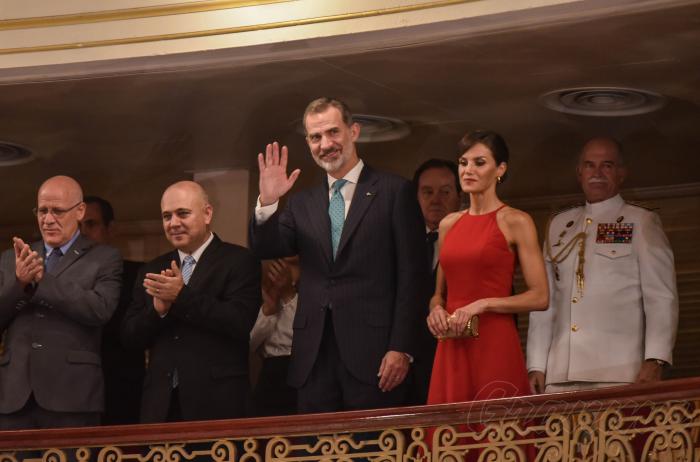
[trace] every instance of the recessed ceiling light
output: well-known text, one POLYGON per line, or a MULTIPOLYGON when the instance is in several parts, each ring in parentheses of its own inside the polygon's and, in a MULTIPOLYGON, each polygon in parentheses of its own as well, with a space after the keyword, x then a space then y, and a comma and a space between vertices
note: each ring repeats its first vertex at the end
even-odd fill
POLYGON ((0 141, 0 167, 17 165, 29 162, 34 158, 34 154, 27 148, 11 142, 0 141))
POLYGON ((655 111, 664 106, 667 98, 659 94, 647 90, 619 87, 579 87, 561 89, 549 92, 540 96, 539 100, 545 107, 558 112, 580 115, 602 117, 611 117, 639 115, 655 111))
MULTIPOLYGON (((389 141, 396 140, 404 138, 410 134, 410 128, 406 122, 400 119, 381 116, 365 114, 353 114, 353 120, 362 126, 357 142, 362 143, 367 143, 389 141)), ((302 120, 299 120, 296 125, 298 133, 305 135, 305 131, 302 120)))

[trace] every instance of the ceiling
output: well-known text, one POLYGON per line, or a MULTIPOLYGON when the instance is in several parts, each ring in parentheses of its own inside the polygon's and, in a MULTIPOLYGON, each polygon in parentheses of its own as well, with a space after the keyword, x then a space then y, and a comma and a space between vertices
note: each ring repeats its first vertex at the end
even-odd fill
POLYGON ((402 118, 410 125, 411 135, 401 140, 360 145, 360 155, 371 165, 407 176, 423 161, 431 157, 456 158, 455 144, 467 129, 490 128, 502 133, 511 147, 510 179, 503 185, 502 196, 516 198, 577 193, 572 167, 577 149, 587 137, 601 133, 622 139, 631 171, 626 187, 661 186, 700 182, 700 129, 700 2, 669 2, 667 7, 642 11, 590 14, 480 32, 478 26, 489 21, 488 17, 450 24, 432 39, 397 42, 377 41, 359 50, 315 53, 313 41, 303 43, 308 50, 289 59, 258 61, 236 59, 235 53, 214 65, 168 67, 146 62, 136 71, 3 81, 0 85, 0 139, 28 146, 37 157, 27 164, 0 168, 0 201, 4 225, 29 223, 38 185, 50 175, 62 173, 77 177, 87 193, 101 195, 112 201, 121 221, 156 219, 161 191, 172 181, 190 177, 192 171, 235 168, 258 170, 254 155, 273 139, 290 145, 290 166, 302 168, 299 188, 318 179, 318 171, 295 127, 308 100, 325 94, 346 100, 355 112, 402 118), (558 88, 603 85, 635 87, 660 93, 668 99, 665 107, 650 114, 628 117, 594 117, 567 115, 551 111, 538 103, 539 95, 558 88))

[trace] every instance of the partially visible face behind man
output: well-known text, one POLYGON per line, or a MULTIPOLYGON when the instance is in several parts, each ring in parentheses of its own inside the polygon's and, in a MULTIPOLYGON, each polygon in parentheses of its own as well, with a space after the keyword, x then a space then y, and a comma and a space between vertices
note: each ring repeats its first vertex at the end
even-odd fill
POLYGON ((440 222, 447 214, 457 211, 459 209, 460 201, 459 195, 456 189, 456 180, 454 175, 448 168, 429 168, 422 173, 418 180, 418 199, 425 222, 427 227, 433 230, 437 229, 440 222))
POLYGON ((85 213, 83 218, 80 223, 80 230, 83 235, 95 242, 105 244, 109 242, 110 234, 110 227, 105 224, 101 209, 98 203, 92 202, 86 204, 85 213))
POLYGON ((37 199, 37 219, 43 241, 51 247, 59 247, 67 243, 74 235, 78 229, 80 220, 84 217, 85 205, 82 201, 82 190, 79 184, 72 178, 65 176, 55 176, 45 181, 39 189, 37 199))
POLYGON ((355 166, 358 160, 355 144, 360 132, 360 127, 356 122, 349 126, 343 121, 341 111, 330 105, 325 111, 318 113, 308 113, 304 121, 307 135, 306 139, 314 161, 329 174, 336 178, 341 178, 355 166))
POLYGON ((626 175, 626 169, 623 164, 617 145, 611 139, 597 138, 589 141, 582 149, 577 170, 578 179, 588 203, 594 203, 606 200, 617 195, 626 175))
POLYGON ((203 189, 197 183, 190 181, 183 181, 174 184, 167 188, 163 195, 161 202, 161 211, 165 236, 174 247, 186 253, 191 254, 203 244, 209 236, 209 227, 213 214, 213 210, 203 189))

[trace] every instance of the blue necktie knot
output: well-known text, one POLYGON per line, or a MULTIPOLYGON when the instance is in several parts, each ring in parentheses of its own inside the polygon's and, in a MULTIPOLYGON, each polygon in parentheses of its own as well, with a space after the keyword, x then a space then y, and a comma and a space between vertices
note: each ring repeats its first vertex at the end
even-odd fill
POLYGON ((60 247, 55 247, 51 252, 47 258, 45 264, 45 268, 48 273, 53 273, 63 255, 63 253, 60 247))

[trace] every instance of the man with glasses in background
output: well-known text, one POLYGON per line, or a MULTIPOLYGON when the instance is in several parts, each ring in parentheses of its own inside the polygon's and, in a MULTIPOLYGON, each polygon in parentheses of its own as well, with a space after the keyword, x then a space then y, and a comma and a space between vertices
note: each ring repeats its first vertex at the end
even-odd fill
POLYGON ((34 209, 42 239, 30 245, 17 237, 13 238, 13 247, 0 256, 0 330, 6 330, 5 348, 0 360, 0 430, 87 426, 99 424, 104 405, 104 389, 100 355, 101 328, 111 317, 119 298, 122 266, 121 257, 116 249, 94 243, 80 234, 79 223, 85 212, 81 186, 68 176, 55 176, 44 182, 38 190, 38 206, 34 209))

